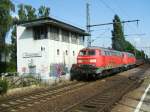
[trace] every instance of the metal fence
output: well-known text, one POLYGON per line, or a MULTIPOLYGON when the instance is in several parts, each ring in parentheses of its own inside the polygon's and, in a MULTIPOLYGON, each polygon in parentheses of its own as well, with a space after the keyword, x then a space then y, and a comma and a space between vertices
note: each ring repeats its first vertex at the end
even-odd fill
POLYGON ((6 79, 8 81, 9 87, 9 88, 13 88, 24 87, 32 85, 36 85, 41 83, 41 78, 40 74, 30 74, 28 73, 20 75, 17 73, 2 73, 1 76, 2 81, 4 79, 6 79))

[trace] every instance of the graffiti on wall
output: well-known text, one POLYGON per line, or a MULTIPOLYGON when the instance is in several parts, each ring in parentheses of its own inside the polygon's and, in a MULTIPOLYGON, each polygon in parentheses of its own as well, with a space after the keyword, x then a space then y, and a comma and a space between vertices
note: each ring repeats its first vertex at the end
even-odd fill
POLYGON ((26 73, 27 70, 26 67, 22 67, 21 70, 23 73, 26 73))
POLYGON ((68 74, 68 68, 66 67, 67 66, 61 63, 58 64, 54 63, 50 65, 50 76, 57 77, 59 77, 66 74, 67 72, 68 74))

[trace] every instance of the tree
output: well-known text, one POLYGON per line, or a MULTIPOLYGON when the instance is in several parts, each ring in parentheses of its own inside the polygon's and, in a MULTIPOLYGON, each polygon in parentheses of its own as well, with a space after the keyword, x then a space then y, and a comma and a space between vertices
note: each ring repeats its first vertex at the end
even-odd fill
POLYGON ((36 13, 36 9, 34 8, 30 5, 25 5, 26 13, 28 22, 30 20, 36 19, 37 17, 36 13))
POLYGON ((136 49, 135 48, 129 41, 126 41, 124 42, 125 44, 124 43, 125 47, 124 51, 125 51, 129 52, 134 53, 136 49))
POLYGON ((11 44, 12 42, 11 47, 11 66, 12 64, 15 72, 17 68, 17 47, 16 43, 17 45, 16 40, 17 36, 16 35, 16 26, 14 26, 13 29, 11 37, 11 42, 12 40, 11 44))
POLYGON ((5 40, 7 32, 9 31, 12 24, 12 18, 10 12, 15 10, 14 4, 9 0, 0 0, 0 45, 2 45, 1 48, 2 48, 1 51, 3 48, 2 47, 5 43, 5 40))
POLYGON ((38 15, 40 18, 43 17, 49 17, 50 12, 50 8, 43 6, 41 6, 38 10, 38 15))
POLYGON ((120 19, 118 15, 115 15, 114 18, 113 23, 112 38, 112 48, 116 50, 123 51, 124 51, 125 47, 124 49, 125 46, 124 44, 126 44, 124 42, 125 40, 123 31, 120 19))
MULTIPOLYGON (((13 3, 12 4, 11 0, 0 0, 0 55, 3 53, 5 56, 5 63, 0 62, 0 66, 3 66, 1 67, 0 67, 3 71, 4 73, 6 69, 6 47, 7 49, 5 41, 7 32, 9 31, 12 25, 12 21, 11 12, 14 11, 15 11, 15 7, 13 3)), ((1 62, 1 58, 0 60, 1 62)))
POLYGON ((22 21, 27 21, 27 17, 25 9, 25 6, 23 4, 19 4, 21 5, 18 5, 18 9, 19 7, 18 11, 19 19, 22 21))
POLYGON ((18 11, 19 21, 25 21, 32 20, 37 18, 36 11, 37 10, 30 5, 27 5, 22 4, 18 5, 19 10, 18 8, 18 11))
POLYGON ((112 39, 112 48, 116 50, 128 52, 133 53, 135 53, 136 57, 139 58, 145 58, 145 54, 144 51, 140 51, 135 48, 130 42, 125 40, 123 29, 121 23, 121 21, 118 15, 115 15, 113 20, 113 24, 112 39))

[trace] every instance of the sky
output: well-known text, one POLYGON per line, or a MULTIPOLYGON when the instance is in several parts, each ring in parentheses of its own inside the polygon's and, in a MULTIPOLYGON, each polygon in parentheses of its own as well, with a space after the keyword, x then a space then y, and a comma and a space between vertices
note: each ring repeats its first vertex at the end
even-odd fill
MULTIPOLYGON (((81 28, 86 30, 86 3, 89 2, 90 4, 90 22, 92 26, 92 24, 96 24, 107 23, 112 22, 114 15, 117 14, 120 18, 122 21, 131 20, 140 20, 138 24, 136 22, 126 23, 124 25, 124 34, 129 36, 126 36, 126 40, 130 41, 131 43, 139 49, 143 49, 150 57, 150 32, 149 28, 150 22, 150 12, 149 14, 150 8, 150 0, 12 0, 15 5, 17 5, 21 3, 31 5, 35 8, 37 9, 42 5, 46 5, 44 6, 50 7, 50 16, 62 21, 63 21, 81 28), (141 35, 134 35, 136 34, 143 34, 141 35)), ((111 35, 112 25, 105 25, 107 26, 103 26, 95 27, 91 28, 92 32, 92 45, 94 46, 109 47, 111 46, 111 35)))

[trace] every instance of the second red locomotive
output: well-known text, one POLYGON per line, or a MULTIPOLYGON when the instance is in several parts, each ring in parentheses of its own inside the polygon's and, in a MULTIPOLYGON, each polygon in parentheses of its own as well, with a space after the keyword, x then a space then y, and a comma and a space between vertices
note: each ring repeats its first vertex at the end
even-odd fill
POLYGON ((126 52, 122 52, 105 48, 95 47, 89 47, 87 48, 81 49, 78 55, 77 60, 77 64, 75 64, 72 66, 71 73, 71 78, 83 78, 85 79, 101 77, 102 75, 106 75, 109 71, 114 72, 121 71, 119 70, 124 70, 130 68, 134 66, 136 62, 136 59, 134 55, 130 53, 126 52))

